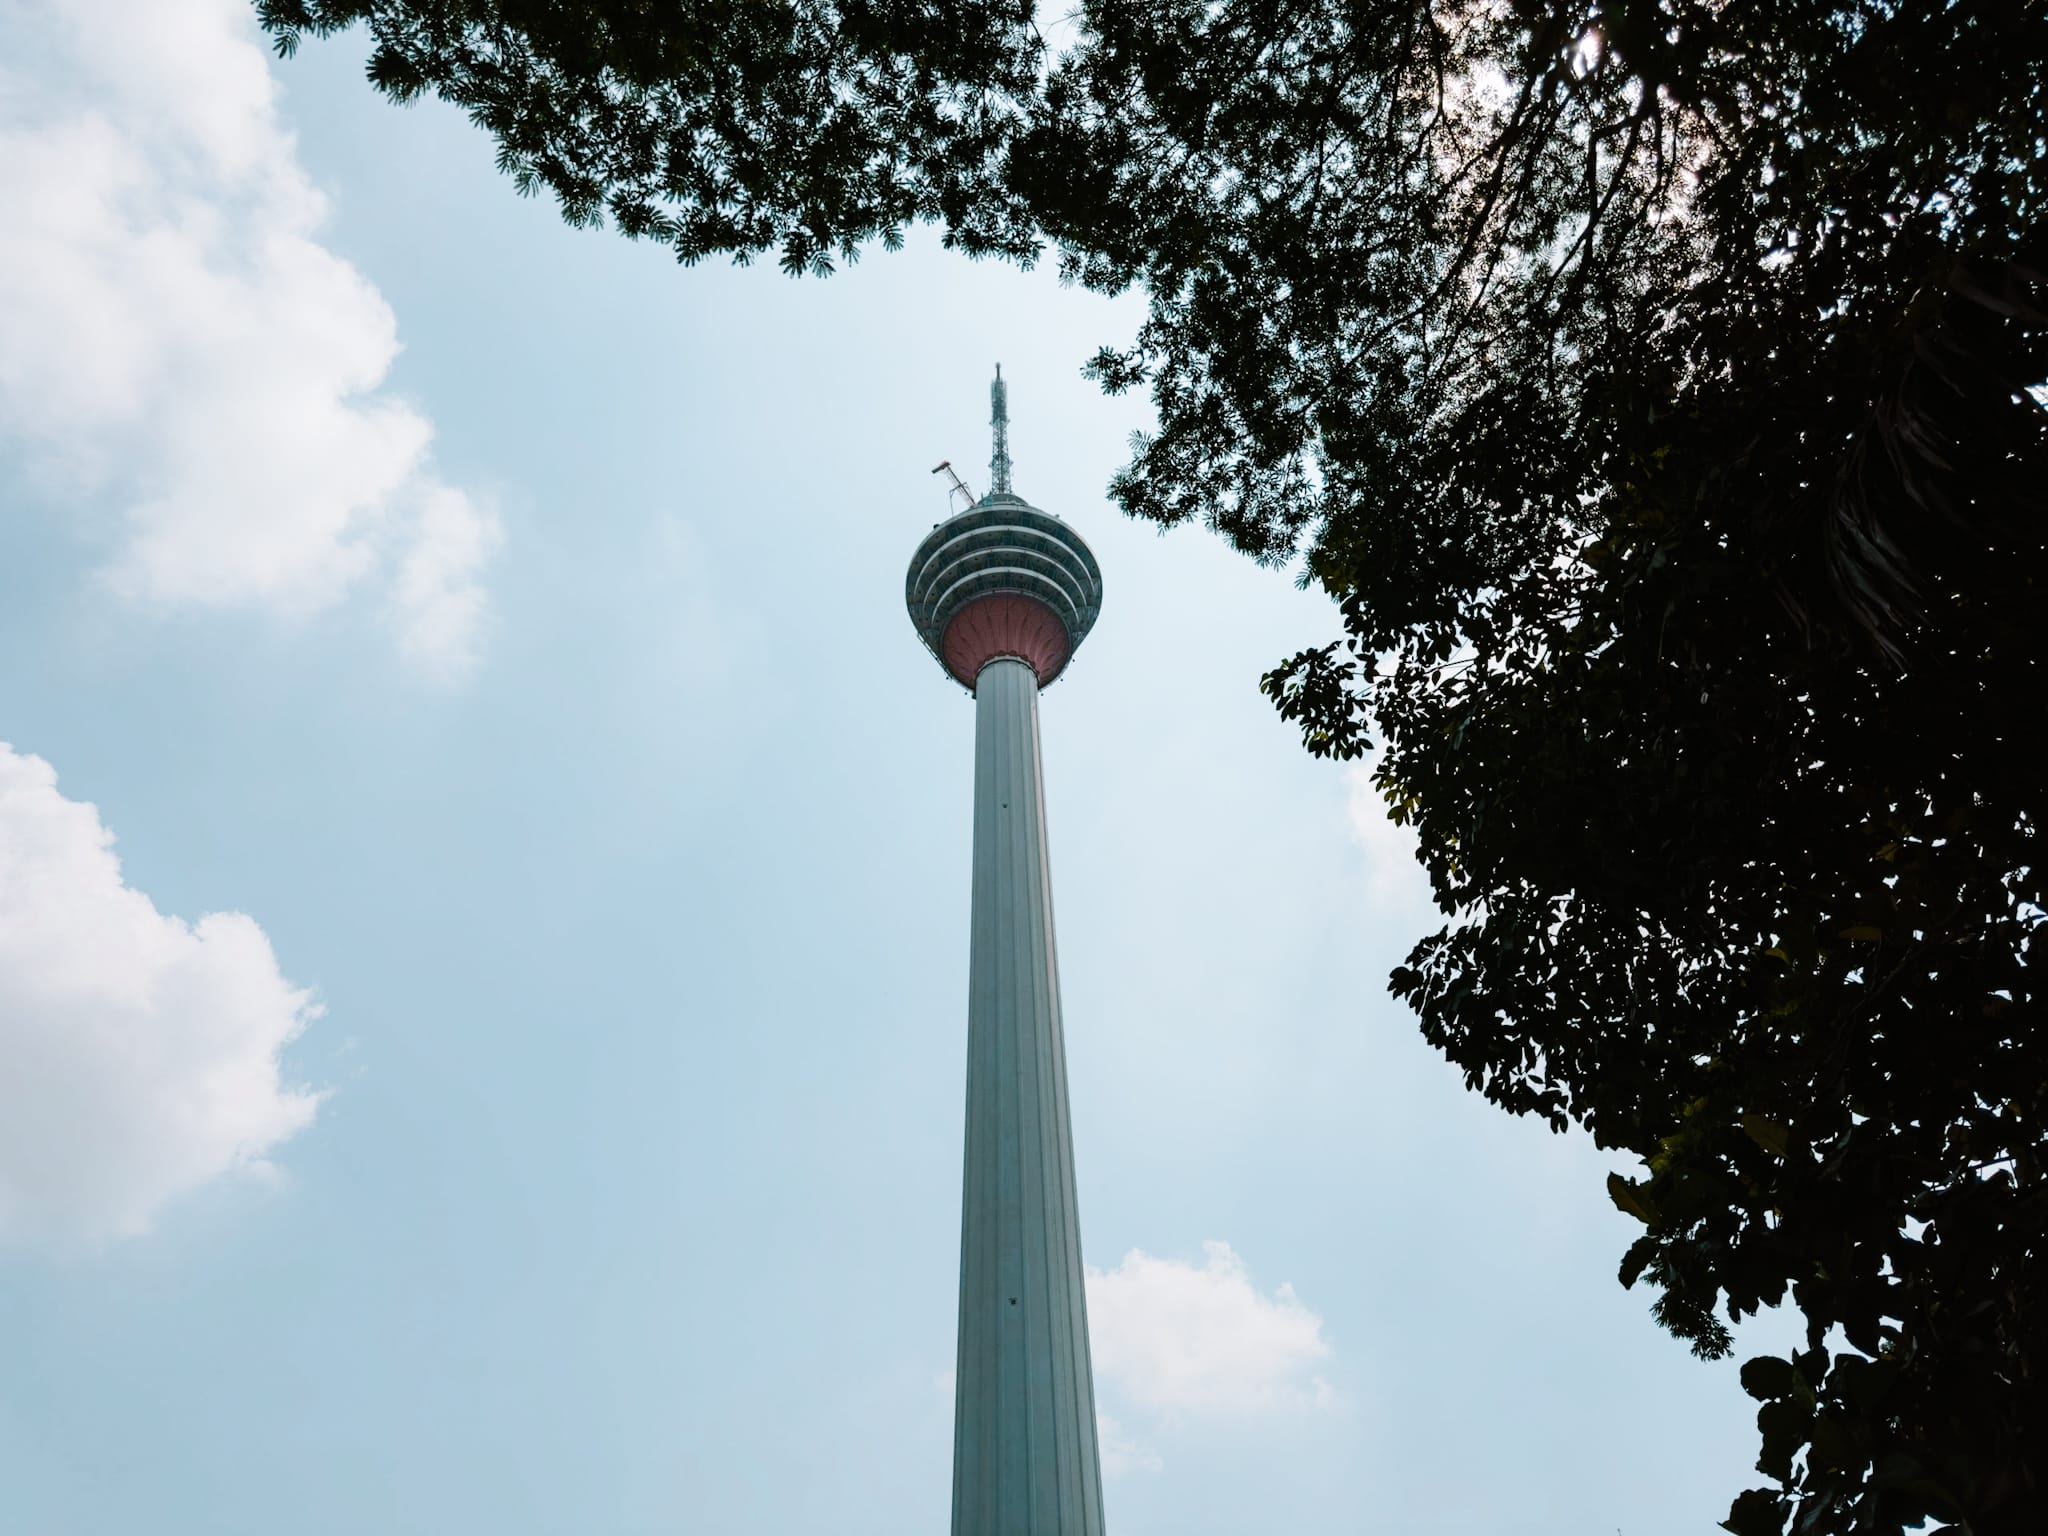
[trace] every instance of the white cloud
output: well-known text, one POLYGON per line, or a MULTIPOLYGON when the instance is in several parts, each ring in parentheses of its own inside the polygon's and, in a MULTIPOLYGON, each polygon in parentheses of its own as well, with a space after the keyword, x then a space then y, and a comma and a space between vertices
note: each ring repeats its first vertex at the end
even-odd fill
POLYGON ((417 518, 407 534, 393 581, 392 606, 401 650, 428 673, 448 681, 466 674, 476 663, 486 600, 475 574, 498 544, 496 520, 477 516, 474 505, 459 491, 436 485, 419 498, 417 518))
POLYGON ((1163 1460, 1158 1454, 1129 1435, 1110 1415, 1098 1412, 1098 1448, 1102 1471, 1109 1476, 1120 1476, 1135 1472, 1157 1472, 1163 1469, 1163 1460))
POLYGON ((312 1121, 319 1096, 281 1081, 279 1052, 318 1011, 307 994, 282 978, 266 935, 246 914, 216 912, 193 924, 159 913, 146 894, 127 886, 95 807, 61 796, 50 764, 0 743, 0 1063, 0 1238, 66 1243, 138 1234, 173 1200, 225 1174, 272 1172, 267 1154, 312 1121))
POLYGON ((1087 1273, 1091 1346, 1097 1378, 1126 1400, 1159 1413, 1239 1413, 1330 1403, 1335 1395, 1314 1369, 1331 1351, 1322 1336, 1322 1320, 1284 1283, 1268 1297, 1254 1288, 1243 1261, 1226 1242, 1209 1241, 1200 1266, 1131 1250, 1114 1270, 1087 1273))
POLYGON ((399 647, 433 675, 456 676, 473 663, 484 602, 477 576, 499 538, 495 513, 435 477, 428 455, 433 426, 416 408, 381 391, 399 347, 394 316, 374 285, 318 239, 327 210, 277 112, 275 82, 246 0, 0 0, 0 30, 10 41, 0 80, 0 427, 59 499, 103 514, 111 588, 142 605, 244 607, 296 618, 327 608, 364 581, 382 581, 399 647))
POLYGON ((1347 771, 1347 816, 1353 839, 1366 856, 1366 903, 1374 915, 1415 918, 1415 933, 1403 937, 1418 937, 1437 917, 1427 875, 1417 859, 1418 840, 1413 828, 1395 824, 1382 795, 1371 783, 1371 762, 1352 765, 1347 771))

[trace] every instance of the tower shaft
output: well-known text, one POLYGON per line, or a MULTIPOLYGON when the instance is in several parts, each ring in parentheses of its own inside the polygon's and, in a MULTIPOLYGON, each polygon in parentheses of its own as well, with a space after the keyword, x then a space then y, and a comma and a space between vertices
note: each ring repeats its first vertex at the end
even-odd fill
POLYGON ((956 1397, 953 1536, 1103 1536, 1103 1513, 1061 1021, 1038 731, 1038 677, 1025 661, 1005 656, 988 662, 975 677, 976 747, 966 1142, 956 1397))

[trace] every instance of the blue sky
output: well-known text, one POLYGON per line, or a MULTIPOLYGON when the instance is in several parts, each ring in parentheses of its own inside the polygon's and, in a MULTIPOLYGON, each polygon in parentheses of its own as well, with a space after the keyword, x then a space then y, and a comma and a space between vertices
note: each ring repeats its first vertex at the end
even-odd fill
POLYGON ((1042 713, 1079 1177, 1113 1527, 1123 1535, 1702 1531, 1752 1477, 1752 1409, 1727 1365, 1696 1364, 1613 1279, 1632 1225, 1605 1201, 1601 1155, 1474 1101, 1384 994, 1384 972, 1435 919, 1359 773, 1307 759, 1255 691, 1261 670, 1338 630, 1330 605, 1192 530, 1164 537, 1121 519, 1101 493, 1145 407, 1097 395, 1077 366, 1140 312, 914 240, 821 283, 717 265, 693 270, 514 196, 480 134, 445 107, 391 108, 362 85, 359 35, 270 62, 239 0, 0 0, 0 867, 0 1530, 71 1533, 898 1533, 946 1526, 963 1068, 971 705, 920 649, 900 605, 904 562, 946 504, 935 461, 985 481, 987 375, 1004 362, 1020 491, 1081 529, 1105 568, 1104 617, 1042 713))

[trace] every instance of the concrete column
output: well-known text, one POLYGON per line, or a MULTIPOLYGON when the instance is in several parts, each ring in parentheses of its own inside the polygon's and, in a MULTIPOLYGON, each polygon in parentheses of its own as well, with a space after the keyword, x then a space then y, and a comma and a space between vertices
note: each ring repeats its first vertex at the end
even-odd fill
POLYGON ((966 1140, 956 1397, 953 1536, 1102 1536, 1104 1525, 1062 1034, 1039 747, 1036 676, 1024 662, 1006 658, 987 663, 976 679, 976 750, 966 1140))

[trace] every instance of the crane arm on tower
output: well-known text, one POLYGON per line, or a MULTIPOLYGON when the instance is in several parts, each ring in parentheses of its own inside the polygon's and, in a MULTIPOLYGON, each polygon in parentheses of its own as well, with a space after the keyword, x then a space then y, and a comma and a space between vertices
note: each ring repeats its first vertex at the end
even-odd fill
POLYGON ((962 498, 964 510, 971 509, 976 503, 977 499, 972 491, 953 468, 950 461, 942 461, 932 470, 934 474, 944 473, 950 481, 948 493, 948 507, 950 516, 952 497, 956 494, 962 498))

